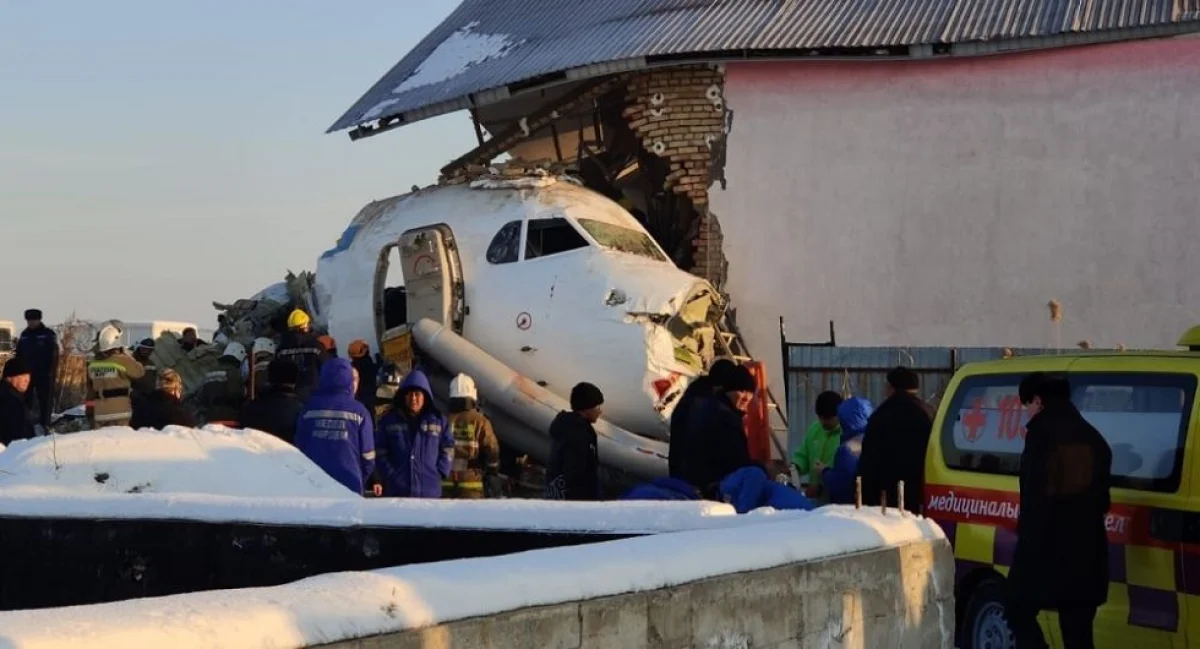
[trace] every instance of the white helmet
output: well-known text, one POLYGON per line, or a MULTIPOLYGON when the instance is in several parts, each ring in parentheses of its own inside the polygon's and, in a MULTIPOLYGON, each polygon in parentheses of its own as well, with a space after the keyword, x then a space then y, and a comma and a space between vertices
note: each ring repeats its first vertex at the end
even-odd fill
POLYGON ((247 353, 245 347, 241 343, 235 342, 231 342, 226 347, 223 353, 223 357, 231 357, 240 362, 246 361, 247 353))
POLYGON ((106 352, 123 348, 122 333, 120 329, 113 325, 107 325, 100 330, 97 336, 97 347, 99 352, 106 352))
POLYGON ((252 347, 252 354, 256 356, 261 353, 272 355, 276 355, 276 344, 272 339, 261 337, 254 340, 252 347))
POLYGON ((450 398, 461 398, 478 399, 477 394, 476 386, 472 378, 465 374, 459 374, 450 382, 450 398))

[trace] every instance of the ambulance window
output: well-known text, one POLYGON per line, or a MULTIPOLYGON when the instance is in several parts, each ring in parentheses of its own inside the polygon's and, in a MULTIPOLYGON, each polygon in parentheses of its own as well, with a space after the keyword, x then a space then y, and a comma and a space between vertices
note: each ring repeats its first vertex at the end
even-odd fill
POLYGON ((521 230, 522 221, 513 221, 504 225, 494 237, 489 246, 486 255, 490 264, 503 264, 515 262, 519 259, 521 230))
POLYGON ((568 251, 588 247, 588 242, 565 218, 546 218, 529 220, 526 238, 525 260, 557 254, 568 251))
MULTIPOLYGON (((1174 492, 1179 488, 1182 473, 1183 450, 1197 385, 1195 376, 1159 373, 1071 373, 1072 399, 1082 414, 1107 440, 1113 453, 1112 472, 1114 486, 1145 491, 1174 492)), ((962 382, 950 402, 941 435, 944 459, 948 467, 975 472, 1009 475, 1018 474, 1028 418, 1016 395, 1021 375, 972 376, 962 382)))

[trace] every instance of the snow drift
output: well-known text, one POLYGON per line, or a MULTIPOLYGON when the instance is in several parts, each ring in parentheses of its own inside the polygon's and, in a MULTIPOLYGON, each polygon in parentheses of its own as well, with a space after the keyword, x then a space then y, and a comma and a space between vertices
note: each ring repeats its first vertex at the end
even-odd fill
POLYGON ((533 500, 470 501, 362 498, 339 485, 293 447, 266 433, 212 426, 201 429, 170 427, 164 431, 111 428, 18 441, 0 455, 0 517, 80 518, 185 520, 338 527, 440 527, 444 528, 606 532, 640 534, 745 524, 768 519, 785 519, 795 513, 764 510, 740 517, 729 504, 713 502, 648 502, 564 503, 533 500))
POLYGON ((118 494, 181 493, 263 498, 280 497, 344 498, 354 496, 292 446, 271 435, 253 430, 234 430, 219 426, 194 429, 173 426, 161 431, 110 427, 93 431, 16 441, 0 457, 0 488, 6 496, 49 494, 118 494))
POLYGON ((424 564, 384 570, 321 575, 284 586, 193 594, 69 608, 0 613, 0 645, 17 649, 34 649, 84 645, 93 649, 144 647, 255 649, 308 646, 426 626, 517 609, 662 588, 725 574, 765 569, 803 561, 944 538, 936 523, 915 516, 830 506, 812 513, 799 513, 794 520, 707 531, 698 531, 528 552, 508 556, 424 564))

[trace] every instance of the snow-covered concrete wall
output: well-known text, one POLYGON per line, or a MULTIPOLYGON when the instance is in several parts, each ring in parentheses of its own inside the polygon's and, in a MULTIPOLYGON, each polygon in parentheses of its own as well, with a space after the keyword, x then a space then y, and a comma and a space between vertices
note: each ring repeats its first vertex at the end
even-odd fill
POLYGON ((726 100, 733 115, 726 171, 727 189, 711 188, 712 208, 721 220, 729 266, 728 288, 739 309, 738 321, 756 354, 765 359, 779 390, 778 316, 785 316, 790 341, 824 341, 832 318, 841 345, 1003 345, 1037 347, 1091 340, 1094 346, 1172 346, 1183 329, 1200 322, 1200 255, 1191 254, 1200 232, 1200 40, 1180 38, 971 59, 912 62, 749 63, 727 65, 726 100), (1053 298, 1064 304, 1065 318, 1056 332, 1045 304, 1053 298))
POLYGON ((793 564, 765 570, 725 575, 662 589, 524 609, 372 638, 373 643, 353 641, 328 645, 328 649, 360 649, 364 647, 471 647, 481 649, 518 649, 550 647, 565 649, 648 649, 661 647, 826 649, 834 646, 849 649, 951 649, 954 630, 953 561, 949 547, 924 542, 825 560, 793 564))
POLYGON ((168 647, 175 649, 262 649, 343 643, 340 647, 564 647, 827 647, 831 636, 844 635, 841 647, 950 647, 954 622, 952 550, 938 524, 915 516, 843 507, 827 507, 783 520, 718 529, 682 532, 484 558, 422 564, 373 571, 324 574, 277 587, 207 592, 66 608, 0 612, 0 648, 13 649, 168 647))

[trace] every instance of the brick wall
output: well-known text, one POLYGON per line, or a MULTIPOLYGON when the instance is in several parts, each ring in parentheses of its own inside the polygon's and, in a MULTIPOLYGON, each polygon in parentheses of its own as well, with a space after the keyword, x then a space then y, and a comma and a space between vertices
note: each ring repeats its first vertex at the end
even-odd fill
POLYGON ((699 65, 660 69, 640 74, 630 80, 627 92, 627 106, 623 113, 630 127, 641 139, 645 149, 669 161, 671 170, 664 187, 690 200, 702 218, 695 239, 695 264, 690 271, 719 285, 723 283, 725 264, 721 249, 721 231, 716 217, 708 211, 708 188, 712 180, 713 147, 718 145, 725 135, 724 72, 719 66, 699 65))

